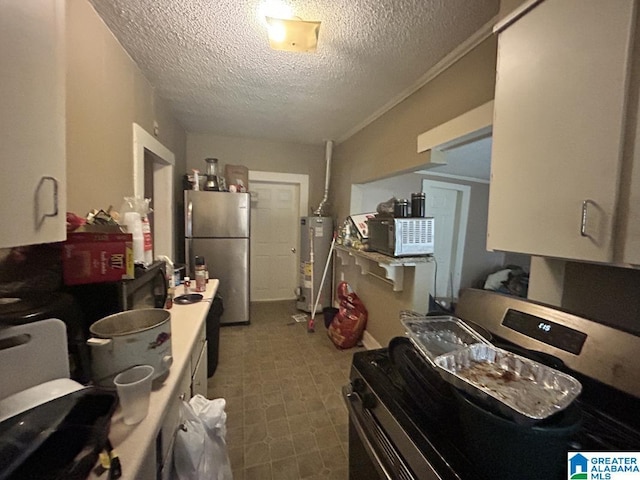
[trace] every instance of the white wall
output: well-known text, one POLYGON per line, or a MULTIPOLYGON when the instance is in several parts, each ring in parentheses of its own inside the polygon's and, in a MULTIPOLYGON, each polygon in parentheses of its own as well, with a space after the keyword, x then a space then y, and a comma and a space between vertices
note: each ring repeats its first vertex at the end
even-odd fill
MULTIPOLYGON (((469 216, 466 233, 467 237, 463 259, 460 288, 465 288, 475 286, 488 274, 498 269, 507 263, 504 252, 487 252, 486 247, 486 240, 489 184, 458 180, 431 175, 409 173, 353 186, 351 196, 351 214, 360 213, 375 212, 378 204, 387 200, 392 197, 410 199, 411 192, 420 192, 422 188, 422 179, 428 179, 471 186, 469 216)), ((514 258, 508 263, 513 263, 514 258)))
POLYGON ((422 188, 422 176, 410 173, 396 176, 363 184, 357 184, 352 187, 350 214, 358 213, 375 212, 378 204, 385 202, 392 197, 410 199, 411 193, 416 192, 420 192, 422 188))

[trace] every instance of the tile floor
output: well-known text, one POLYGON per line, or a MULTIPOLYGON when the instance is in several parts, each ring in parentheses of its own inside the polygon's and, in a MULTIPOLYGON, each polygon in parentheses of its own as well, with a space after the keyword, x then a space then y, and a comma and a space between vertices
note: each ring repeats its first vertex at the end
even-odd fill
POLYGON ((271 480, 324 479, 346 480, 348 476, 347 452, 348 448, 348 416, 340 391, 347 381, 353 353, 362 348, 355 348, 343 351, 337 349, 326 334, 322 314, 316 316, 316 333, 307 333, 306 323, 295 323, 291 316, 299 313, 293 301, 251 304, 251 326, 233 326, 221 328, 219 362, 216 372, 208 384, 208 398, 226 398, 227 426, 227 442, 234 480, 271 480))

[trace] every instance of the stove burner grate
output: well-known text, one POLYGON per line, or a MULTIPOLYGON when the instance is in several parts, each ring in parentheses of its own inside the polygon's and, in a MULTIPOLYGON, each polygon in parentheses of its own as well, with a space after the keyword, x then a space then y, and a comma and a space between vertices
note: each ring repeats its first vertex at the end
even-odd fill
POLYGON ((640 451, 640 433, 627 426, 603 412, 592 409, 585 405, 581 405, 582 409, 583 423, 582 427, 572 442, 571 447, 577 450, 627 450, 640 451))

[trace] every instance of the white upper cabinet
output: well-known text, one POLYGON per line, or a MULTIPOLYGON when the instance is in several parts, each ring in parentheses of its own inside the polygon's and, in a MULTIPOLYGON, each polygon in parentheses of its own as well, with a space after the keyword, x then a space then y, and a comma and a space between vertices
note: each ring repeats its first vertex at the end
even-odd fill
POLYGON ((634 0, 603 1, 599 0, 545 0, 499 33, 496 91, 494 109, 492 166, 487 248, 562 258, 611 263, 615 261, 615 228, 623 150, 635 8, 634 0))
POLYGON ((0 5, 0 104, 2 108, 0 115, 0 160, 2 167, 0 186, 2 197, 0 204, 0 221, 2 225, 0 236, 0 248, 66 240, 65 223, 66 198, 65 181, 65 115, 64 0, 1 0, 0 5))

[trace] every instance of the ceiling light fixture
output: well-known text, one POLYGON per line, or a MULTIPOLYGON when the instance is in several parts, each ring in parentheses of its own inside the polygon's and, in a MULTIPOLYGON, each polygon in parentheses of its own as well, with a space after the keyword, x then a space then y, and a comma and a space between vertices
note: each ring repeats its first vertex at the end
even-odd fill
POLYGON ((299 52, 316 52, 319 30, 321 22, 305 21, 297 18, 293 19, 278 18, 266 16, 268 27, 268 35, 271 49, 299 52))

